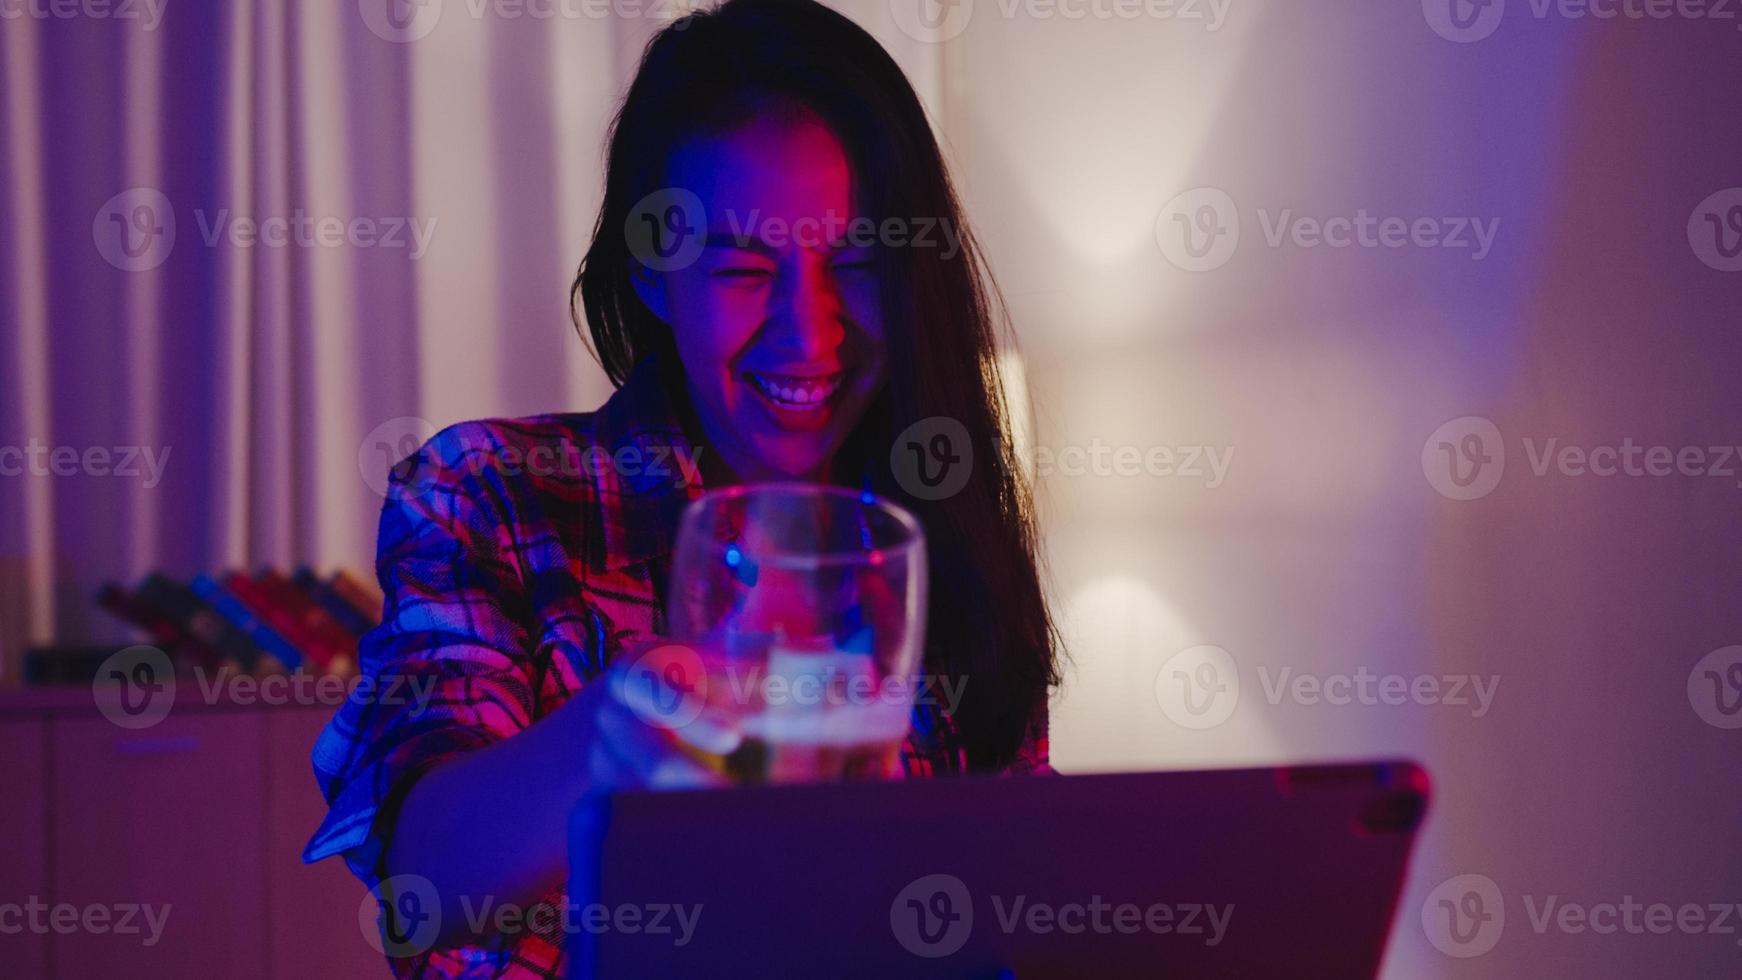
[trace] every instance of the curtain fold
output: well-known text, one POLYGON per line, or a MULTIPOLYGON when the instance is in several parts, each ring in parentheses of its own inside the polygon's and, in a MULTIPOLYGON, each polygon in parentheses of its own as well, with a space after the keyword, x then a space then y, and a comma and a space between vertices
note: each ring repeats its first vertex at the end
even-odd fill
POLYGON ((567 287, 589 235, 602 181, 600 139, 640 45, 660 23, 504 18, 488 6, 450 3, 428 35, 402 44, 371 30, 368 5, 258 2, 173 4, 156 24, 112 18, 8 18, 0 28, 0 445, 34 453, 40 472, 0 478, 0 683, 15 682, 27 644, 125 641, 132 636, 91 601, 104 581, 132 582, 155 568, 180 576, 232 566, 369 566, 386 467, 418 439, 465 418, 593 408, 610 390, 567 319, 567 287))

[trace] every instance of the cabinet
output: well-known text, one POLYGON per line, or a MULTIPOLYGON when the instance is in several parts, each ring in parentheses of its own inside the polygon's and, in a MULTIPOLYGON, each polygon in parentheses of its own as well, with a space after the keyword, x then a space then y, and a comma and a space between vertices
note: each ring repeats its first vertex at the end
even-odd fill
POLYGON ((167 719, 137 732, 113 725, 94 708, 89 691, 0 693, 0 959, 8 976, 75 978, 120 975, 141 978, 227 977, 346 978, 389 975, 384 959, 368 944, 358 917, 365 891, 337 858, 306 867, 299 852, 326 810, 310 770, 309 749, 333 709, 325 706, 240 706, 178 701, 167 719), (32 919, 28 903, 41 906, 32 919))
MULTIPOLYGON (((32 897, 48 894, 48 809, 45 789, 47 756, 43 724, 35 720, 0 720, 0 904, 20 906, 32 897)), ((48 936, 25 928, 24 909, 0 909, 0 962, 8 965, 7 972, 26 977, 47 975, 48 936)))

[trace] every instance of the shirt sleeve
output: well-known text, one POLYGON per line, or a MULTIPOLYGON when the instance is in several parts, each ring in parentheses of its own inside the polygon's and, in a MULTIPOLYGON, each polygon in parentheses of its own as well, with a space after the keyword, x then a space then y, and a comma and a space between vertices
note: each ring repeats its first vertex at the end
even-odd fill
POLYGON ((514 735, 532 723, 534 673, 523 615, 524 591, 510 525, 500 508, 506 490, 486 461, 497 446, 486 426, 468 422, 441 432, 393 470, 380 522, 376 569, 385 597, 383 622, 361 639, 359 685, 318 738, 313 751, 313 768, 330 810, 304 851, 305 862, 340 854, 368 888, 381 880, 398 808, 417 779, 446 760, 514 735))

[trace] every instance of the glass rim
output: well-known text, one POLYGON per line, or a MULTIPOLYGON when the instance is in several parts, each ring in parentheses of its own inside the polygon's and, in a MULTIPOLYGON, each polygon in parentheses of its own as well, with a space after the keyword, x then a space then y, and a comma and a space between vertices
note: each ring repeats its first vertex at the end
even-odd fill
POLYGON ((787 480, 737 484, 706 491, 687 505, 680 526, 680 545, 683 528, 702 519, 702 515, 725 502, 759 494, 827 497, 856 506, 876 510, 894 519, 903 534, 899 541, 869 549, 839 550, 805 553, 779 548, 757 554, 753 560, 780 568, 811 567, 864 562, 866 555, 875 552, 906 558, 924 547, 924 533, 917 517, 911 511, 885 496, 868 490, 856 490, 832 484, 787 480))

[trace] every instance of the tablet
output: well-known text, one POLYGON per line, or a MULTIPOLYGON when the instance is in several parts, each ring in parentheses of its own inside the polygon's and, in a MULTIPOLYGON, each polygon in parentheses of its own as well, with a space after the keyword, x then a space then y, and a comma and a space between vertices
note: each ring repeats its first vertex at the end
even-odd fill
POLYGON ((585 802, 571 817, 569 965, 573 977, 708 976, 948 977, 952 978, 1374 976, 1378 971, 1413 841, 1429 801, 1427 776, 1409 761, 1260 769, 1012 778, 972 777, 621 794, 585 802))

